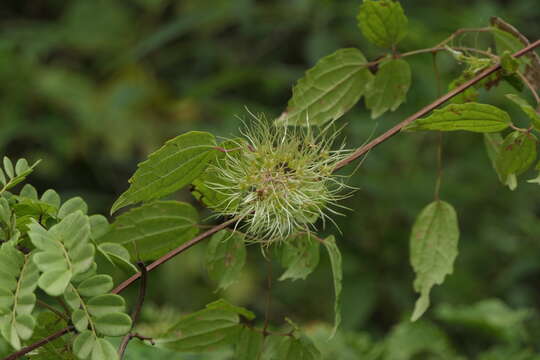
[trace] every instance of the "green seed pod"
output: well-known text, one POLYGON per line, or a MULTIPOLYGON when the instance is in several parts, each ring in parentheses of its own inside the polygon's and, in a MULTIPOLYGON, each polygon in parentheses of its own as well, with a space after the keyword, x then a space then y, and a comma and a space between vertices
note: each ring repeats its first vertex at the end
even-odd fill
POLYGON ((249 127, 245 126, 241 132, 244 138, 240 140, 232 140, 235 144, 234 151, 228 151, 216 164, 209 167, 208 171, 212 173, 208 178, 220 180, 205 182, 207 187, 219 193, 224 200, 213 209, 220 215, 233 217, 238 216, 242 219, 242 230, 258 240, 269 243, 282 240, 297 231, 310 231, 317 219, 334 221, 327 214, 339 214, 334 208, 339 207, 338 201, 348 196, 350 192, 343 194, 343 189, 347 187, 342 180, 342 176, 332 175, 336 164, 351 152, 342 146, 336 150, 330 149, 338 132, 330 133, 331 125, 315 134, 313 128, 294 128, 272 124, 264 120, 256 118, 249 127))

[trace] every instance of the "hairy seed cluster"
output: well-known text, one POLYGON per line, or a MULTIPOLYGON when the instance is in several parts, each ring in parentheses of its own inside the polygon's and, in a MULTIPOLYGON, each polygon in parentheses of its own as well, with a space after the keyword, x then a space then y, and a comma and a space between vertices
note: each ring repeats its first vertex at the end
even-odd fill
POLYGON ((339 214, 334 208, 339 206, 337 202, 348 195, 341 192, 346 187, 339 176, 332 175, 336 164, 350 153, 342 147, 337 150, 330 149, 336 134, 328 135, 328 128, 316 134, 309 128, 294 128, 278 125, 273 125, 263 120, 256 120, 242 131, 243 140, 229 140, 229 148, 218 162, 208 170, 213 173, 211 177, 217 181, 207 181, 206 186, 220 194, 222 200, 215 210, 221 215, 241 217, 244 229, 251 237, 267 242, 286 239, 291 234, 298 231, 309 231, 317 219, 330 220, 329 213, 339 214))

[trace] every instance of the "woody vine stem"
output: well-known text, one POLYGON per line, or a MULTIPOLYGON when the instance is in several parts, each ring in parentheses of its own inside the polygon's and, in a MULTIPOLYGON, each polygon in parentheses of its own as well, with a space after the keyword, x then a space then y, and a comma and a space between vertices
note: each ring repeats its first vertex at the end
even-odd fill
MULTIPOLYGON (((398 133, 406 126, 410 124, 417 119, 426 115, 444 103, 477 83, 488 76, 501 69, 501 64, 496 64, 484 70, 468 81, 457 87, 416 112, 368 143, 354 151, 351 155, 336 164, 334 172, 346 166, 355 160, 368 153, 369 151, 398 133)), ((191 247, 223 229, 238 222, 240 219, 235 217, 211 228, 205 232, 176 248, 152 263, 146 267, 146 272, 150 272, 171 259, 182 253, 191 247)), ((69 326, 43 339, 25 347, 18 351, 4 358, 3 360, 15 360, 36 349, 74 330, 74 326, 69 326)), ((114 295, 123 291, 140 278, 142 273, 139 272, 124 281, 111 291, 114 295)), ((531 51, 540 46, 540 38, 512 55, 515 59, 531 51)), ((425 53, 429 52, 433 53, 441 50, 440 47, 422 50, 425 53)))

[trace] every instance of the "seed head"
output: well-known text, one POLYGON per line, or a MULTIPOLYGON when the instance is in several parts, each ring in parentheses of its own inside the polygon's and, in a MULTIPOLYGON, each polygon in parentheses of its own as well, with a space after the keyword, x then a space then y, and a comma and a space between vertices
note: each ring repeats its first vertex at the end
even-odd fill
POLYGON ((336 164, 351 152, 344 149, 344 144, 337 150, 330 149, 338 132, 330 133, 330 126, 316 133, 310 128, 293 128, 282 125, 275 125, 256 117, 248 127, 245 123, 241 132, 244 138, 229 141, 230 147, 218 161, 207 170, 213 173, 209 178, 217 180, 205 182, 207 187, 219 193, 223 201, 214 209, 219 215, 230 216, 239 216, 242 220, 244 231, 252 237, 268 243, 285 239, 290 235, 298 231, 310 231, 317 218, 332 220, 327 213, 339 214, 334 208, 339 206, 338 201, 348 196, 341 191, 347 186, 342 182, 342 177, 332 174, 336 164))

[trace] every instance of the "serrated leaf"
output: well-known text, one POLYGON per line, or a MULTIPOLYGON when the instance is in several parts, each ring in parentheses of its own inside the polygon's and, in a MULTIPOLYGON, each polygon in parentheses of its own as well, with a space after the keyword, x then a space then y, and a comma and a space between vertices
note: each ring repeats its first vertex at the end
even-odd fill
POLYGON ((95 326, 97 331, 102 334, 106 336, 120 336, 125 334, 130 331, 132 323, 130 318, 127 314, 119 312, 113 312, 95 318, 95 326))
POLYGON ((408 21, 399 2, 391 0, 364 0, 357 18, 359 27, 363 34, 369 41, 378 46, 385 48, 392 48, 404 38, 407 33, 407 29, 408 21))
POLYGON ((342 259, 341 254, 333 236, 330 236, 322 242, 326 249, 328 253, 330 260, 332 270, 334 289, 335 296, 334 309, 335 317, 334 321, 334 325, 331 336, 332 337, 336 334, 341 322, 341 299, 340 301, 342 286, 342 259))
POLYGON ((239 334, 238 339, 236 344, 235 357, 236 360, 256 360, 260 359, 263 347, 264 339, 262 332, 255 331, 247 327, 243 327, 239 334))
POLYGON ((243 235, 233 232, 222 230, 212 236, 208 245, 206 253, 206 265, 210 279, 218 283, 218 288, 225 289, 232 284, 237 281, 246 260, 246 249, 243 235))
POLYGON ((507 94, 506 97, 512 101, 520 107, 523 112, 527 115, 536 129, 540 131, 540 115, 526 100, 515 94, 507 94))
POLYGON ((95 275, 85 280, 78 285, 77 289, 81 295, 87 297, 91 297, 107 293, 109 291, 113 288, 113 281, 111 276, 103 274, 98 274, 100 275, 95 275))
POLYGON ((536 159, 537 154, 536 143, 536 137, 532 134, 515 131, 506 136, 501 145, 500 152, 497 158, 497 167, 502 177, 504 178, 511 174, 515 174, 517 176, 524 172, 533 164, 536 159))
POLYGON ((374 120, 389 110, 394 111, 404 102, 411 83, 411 72, 409 64, 404 59, 391 59, 383 62, 379 67, 374 79, 370 84, 366 93, 366 107, 372 111, 371 116, 374 120))
POLYGON ((366 65, 367 61, 364 56, 358 49, 347 48, 338 50, 332 54, 323 58, 301 78, 293 88, 293 93, 285 111, 276 121, 276 124, 282 124, 302 126, 321 126, 330 121, 336 120, 354 106, 365 92, 373 77, 366 65))
POLYGON ((130 180, 130 188, 118 198, 112 206, 111 213, 125 206, 143 201, 158 199, 174 192, 189 184, 203 172, 214 153, 216 144, 214 137, 211 133, 192 131, 167 141, 163 147, 149 155, 148 159, 138 165, 138 169, 130 180))
POLYGON ((498 168, 497 160, 499 156, 501 147, 503 142, 503 139, 500 133, 484 133, 484 141, 487 153, 493 167, 496 172, 499 179, 501 183, 513 190, 517 187, 517 179, 515 174, 512 174, 504 176, 501 173, 498 168))
POLYGON ((416 274, 414 286, 416 292, 420 293, 420 297, 417 301, 411 320, 416 321, 427 309, 429 305, 429 295, 431 288, 435 285, 443 283, 445 277, 453 272, 453 265, 458 253, 459 230, 456 212, 449 203, 442 201, 436 201, 431 203, 423 209, 417 218, 413 226, 410 239, 410 262, 416 274))
POLYGON ((86 214, 88 210, 88 207, 85 201, 80 197, 75 197, 66 201, 59 209, 57 215, 59 219, 63 219, 68 215, 73 213, 80 210, 83 214, 86 214))
POLYGON ((111 230, 106 234, 98 239, 99 243, 111 242, 121 244, 128 249, 133 260, 153 260, 157 258, 194 237, 198 232, 197 223, 199 218, 196 211, 190 204, 174 201, 157 201, 131 210, 119 216, 113 224, 111 230))
POLYGON ((296 280, 300 279, 304 280, 317 266, 319 262, 320 252, 320 243, 308 234, 300 234, 284 242, 279 250, 280 252, 279 256, 281 264, 286 270, 278 280, 282 281, 287 279, 296 280))
POLYGON ((434 110, 430 116, 416 120, 403 130, 422 130, 453 131, 462 130, 481 133, 499 132, 505 129, 512 123, 508 113, 491 105, 471 102, 460 104, 450 104, 441 109, 434 110))

